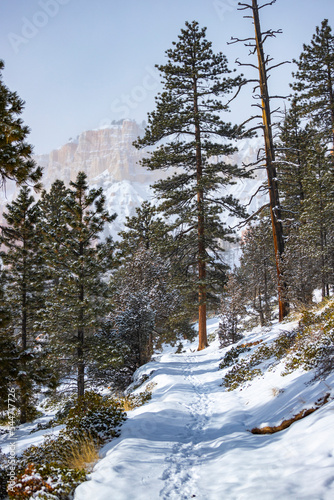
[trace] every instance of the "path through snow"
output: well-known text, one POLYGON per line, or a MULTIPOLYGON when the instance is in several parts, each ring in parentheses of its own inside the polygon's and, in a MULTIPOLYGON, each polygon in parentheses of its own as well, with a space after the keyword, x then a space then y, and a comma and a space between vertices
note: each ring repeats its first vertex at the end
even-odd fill
MULTIPOLYGON (((311 376, 299 373, 282 378, 279 367, 241 391, 226 392, 221 385, 223 373, 217 368, 224 353, 214 344, 201 352, 194 351, 196 345, 188 346, 184 354, 166 352, 141 369, 141 374, 154 372, 150 378, 156 384, 151 402, 129 413, 128 420, 123 424, 121 436, 104 447, 104 457, 96 466, 90 480, 77 487, 75 500, 198 500, 302 500, 329 500, 334 498, 334 444, 332 439, 333 407, 331 403, 286 430, 271 436, 255 436, 248 429, 266 422, 273 424, 294 413, 297 407, 316 400, 314 387, 305 385, 311 376)), ((264 335, 254 333, 251 341, 264 335)), ((323 389, 317 386, 317 394, 323 389)), ((218 326, 212 323, 212 330, 218 326)))

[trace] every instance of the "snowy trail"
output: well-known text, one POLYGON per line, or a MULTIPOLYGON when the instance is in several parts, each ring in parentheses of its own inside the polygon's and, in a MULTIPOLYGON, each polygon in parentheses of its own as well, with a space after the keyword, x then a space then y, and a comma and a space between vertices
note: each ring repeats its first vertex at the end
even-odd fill
POLYGON ((200 456, 201 458, 199 437, 202 433, 203 429, 209 424, 210 416, 212 413, 212 406, 205 386, 201 380, 196 374, 196 365, 194 363, 194 357, 187 355, 186 358, 188 365, 184 375, 186 383, 189 385, 193 392, 192 398, 185 403, 181 403, 190 416, 190 422, 185 425, 183 433, 179 437, 180 441, 173 446, 172 452, 165 460, 168 465, 162 475, 162 479, 166 482, 160 493, 160 497, 173 500, 186 500, 190 498, 198 498, 199 494, 197 486, 199 475, 196 470, 200 465, 200 456))
POLYGON ((154 371, 149 380, 155 383, 152 401, 130 412, 122 428, 121 436, 104 447, 103 458, 95 467, 90 480, 80 485, 75 492, 75 500, 206 500, 330 500, 334 498, 334 443, 332 439, 334 408, 332 403, 276 435, 262 436, 250 434, 249 429, 262 423, 275 424, 307 402, 315 400, 315 387, 306 385, 310 377, 304 373, 282 378, 279 370, 273 370, 241 390, 226 392, 221 385, 223 373, 217 368, 224 353, 214 344, 200 352, 194 352, 195 346, 190 344, 184 354, 175 354, 170 350, 142 368, 142 374, 154 371), (275 398, 273 388, 281 387, 286 386, 275 398))
POLYGON ((212 385, 217 386, 217 379, 221 384, 221 375, 218 370, 219 356, 189 351, 184 355, 165 354, 158 360, 150 363, 150 369, 156 370, 152 379, 158 386, 150 403, 131 412, 122 429, 122 435, 107 446, 106 458, 97 465, 90 481, 77 488, 75 499, 80 500, 111 500, 153 500, 157 499, 186 500, 191 498, 204 499, 198 487, 199 473, 203 460, 201 448, 203 435, 210 429, 210 420, 214 410, 215 402, 211 395, 212 385))

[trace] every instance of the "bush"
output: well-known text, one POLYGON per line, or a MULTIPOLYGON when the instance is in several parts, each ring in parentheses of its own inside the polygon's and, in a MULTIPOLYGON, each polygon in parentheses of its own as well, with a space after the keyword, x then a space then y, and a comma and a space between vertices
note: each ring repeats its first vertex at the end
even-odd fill
MULTIPOLYGON (((59 423, 66 424, 66 429, 60 431, 59 436, 46 436, 43 443, 38 446, 31 446, 23 452, 22 456, 17 462, 18 477, 9 497, 14 499, 33 498, 46 500, 69 499, 77 485, 86 480, 86 469, 98 459, 98 446, 108 439, 118 435, 118 429, 121 423, 125 418, 125 413, 119 401, 105 397, 93 392, 87 392, 84 397, 68 400, 63 408, 58 413, 52 424, 59 423)), ((6 471, 4 466, 4 473, 0 477, 0 489, 5 477, 6 471)))
POLYGON ((106 397, 92 391, 87 391, 83 398, 70 397, 56 414, 54 418, 46 424, 38 425, 32 432, 45 428, 49 428, 61 424, 65 424, 67 429, 67 433, 75 434, 89 434, 98 441, 102 442, 117 435, 119 426, 125 418, 125 415, 120 402, 114 398, 106 397))
POLYGON ((319 315, 308 311, 304 312, 299 323, 299 329, 295 344, 288 355, 284 373, 286 375, 296 369, 301 368, 305 370, 316 369, 316 377, 322 377, 327 375, 334 370, 334 302, 332 299, 319 315))
POLYGON ((21 467, 24 468, 30 463, 39 464, 51 463, 56 466, 62 466, 67 464, 67 458, 71 451, 72 443, 71 436, 63 430, 58 436, 46 436, 43 443, 37 446, 33 445, 26 449, 23 453, 21 459, 21 467))
POLYGON ((33 498, 43 500, 67 500, 72 497, 73 492, 78 485, 87 479, 85 471, 54 466, 53 464, 41 465, 30 463, 25 468, 18 476, 16 482, 8 492, 9 499, 19 500, 33 498))
POLYGON ((261 375, 262 373, 260 369, 251 369, 249 364, 246 360, 242 360, 233 367, 226 375, 223 380, 224 385, 229 392, 237 388, 242 384, 246 382, 251 380, 257 376, 261 375))
POLYGON ((247 358, 242 360, 233 366, 233 365, 237 360, 240 354, 251 350, 250 347, 256 345, 261 342, 242 345, 231 349, 225 356, 219 368, 223 368, 232 366, 234 367, 226 374, 223 380, 225 387, 229 390, 233 390, 245 382, 251 380, 262 373, 260 369, 255 367, 264 361, 273 358, 272 364, 286 355, 295 341, 295 333, 283 332, 278 337, 271 345, 263 343, 247 358))
POLYGON ((223 369, 232 366, 238 359, 240 354, 244 353, 245 352, 249 352, 251 349, 248 347, 238 346, 236 347, 232 347, 225 355, 223 359, 219 365, 219 369, 223 369))
POLYGON ((148 384, 144 391, 143 391, 138 394, 133 394, 127 395, 123 398, 120 398, 121 403, 124 410, 126 411, 130 411, 136 408, 141 406, 147 402, 152 398, 152 391, 153 387, 157 384, 153 383, 149 383, 151 384, 148 384))
POLYGON ((119 427, 122 422, 126 417, 124 411, 121 407, 121 403, 113 398, 106 398, 94 392, 86 392, 85 396, 77 399, 76 404, 70 409, 66 418, 64 418, 68 432, 72 434, 89 434, 98 441, 103 442, 118 435, 119 427))

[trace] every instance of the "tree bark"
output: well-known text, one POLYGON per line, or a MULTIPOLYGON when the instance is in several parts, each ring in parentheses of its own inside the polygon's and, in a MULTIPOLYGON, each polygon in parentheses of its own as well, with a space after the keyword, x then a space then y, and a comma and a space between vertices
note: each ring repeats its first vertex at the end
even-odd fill
POLYGON ((276 170, 274 163, 275 159, 271 123, 270 100, 268 89, 265 61, 257 0, 252 0, 252 8, 255 31, 256 48, 258 59, 259 74, 262 106, 262 115, 265 145, 266 163, 270 203, 270 209, 275 255, 278 285, 279 321, 282 321, 285 316, 289 313, 289 305, 284 295, 284 290, 286 287, 283 277, 281 267, 281 260, 284 250, 283 227, 281 221, 281 211, 278 191, 276 170))
POLYGON ((197 186, 197 200, 198 222, 198 269, 199 287, 198 291, 199 309, 199 339, 198 352, 208 346, 206 320, 206 300, 207 296, 206 289, 206 259, 205 236, 204 205, 204 196, 203 189, 201 185, 202 177, 202 166, 201 143, 200 128, 198 116, 198 109, 197 86, 196 80, 194 78, 194 103, 195 125, 196 158, 197 186))
MULTIPOLYGON (((83 272, 82 269, 80 273, 79 296, 80 307, 79 312, 79 322, 77 334, 78 338, 77 357, 78 357, 77 374, 77 385, 78 397, 83 397, 85 390, 85 382, 84 375, 85 377, 84 347, 84 328, 83 324, 84 320, 84 311, 83 307, 84 297, 83 272)), ((83 244, 84 243, 80 242, 79 251, 79 255, 83 257, 84 251, 83 244)))
MULTIPOLYGON (((23 269, 24 267, 22 282, 22 294, 21 298, 22 302, 22 312, 21 333, 22 353, 23 357, 22 364, 22 371, 25 372, 26 370, 26 360, 27 338, 27 296, 26 273, 26 259, 24 253, 23 262, 23 269)), ((21 387, 20 415, 20 424, 23 424, 27 422, 27 411, 28 397, 25 377, 28 375, 26 374, 22 376, 21 387)), ((24 238, 23 243, 23 252, 27 251, 26 250, 26 242, 24 238)))

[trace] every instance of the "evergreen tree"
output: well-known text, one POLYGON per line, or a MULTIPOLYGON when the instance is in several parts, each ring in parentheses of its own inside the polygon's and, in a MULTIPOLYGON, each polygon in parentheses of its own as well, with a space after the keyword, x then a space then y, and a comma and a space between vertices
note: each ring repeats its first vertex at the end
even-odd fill
POLYGON ((152 250, 141 245, 133 255, 114 276, 114 304, 116 311, 115 323, 118 337, 129 347, 126 364, 133 372, 140 366, 149 361, 155 347, 168 339, 170 318, 179 307, 179 295, 169 286, 170 280, 170 263, 152 250))
POLYGON ((334 244, 333 224, 334 216, 334 182, 332 170, 330 167, 331 161, 327 154, 327 145, 323 145, 315 135, 314 139, 309 145, 308 168, 304 180, 306 195, 303 203, 302 220, 302 230, 304 239, 307 240, 307 248, 311 259, 317 262, 319 279, 318 283, 322 290, 322 297, 329 296, 329 287, 334 284, 334 270, 333 266, 334 244))
POLYGON ((41 168, 36 166, 35 162, 31 159, 32 151, 32 147, 25 141, 29 131, 28 127, 24 125, 20 117, 23 111, 24 103, 15 92, 10 91, 3 83, 1 72, 4 67, 4 63, 0 59, 0 182, 2 185, 8 180, 13 180, 20 184, 30 182, 34 184, 35 189, 39 189, 42 186, 39 184, 42 174, 41 168))
POLYGON ((246 315, 244 291, 237 278, 232 272, 228 277, 228 281, 226 285, 222 296, 219 327, 218 334, 221 348, 225 347, 242 339, 242 336, 239 325, 241 318, 246 315))
POLYGON ((236 200, 229 196, 224 196, 222 189, 243 173, 235 166, 226 164, 223 158, 237 150, 225 140, 236 136, 238 128, 222 121, 220 113, 228 110, 228 104, 221 102, 223 98, 241 84, 241 77, 230 78, 226 58, 222 53, 214 54, 211 48, 212 44, 206 38, 206 28, 201 29, 196 21, 186 24, 186 28, 181 30, 178 42, 173 42, 174 48, 167 51, 168 62, 164 65, 157 66, 163 78, 164 91, 156 97, 156 110, 149 114, 145 136, 134 144, 139 148, 160 144, 148 157, 142 160, 142 165, 152 170, 172 168, 176 168, 176 172, 169 177, 154 184, 155 191, 159 199, 163 200, 160 209, 166 217, 172 219, 179 236, 187 236, 186 242, 192 241, 193 264, 198 267, 199 341, 199 351, 207 346, 206 323, 206 311, 208 287, 210 283, 206 270, 211 267, 216 270, 215 282, 220 272, 220 282, 225 281, 218 264, 222 261, 220 242, 226 238, 228 232, 221 222, 219 216, 224 209, 241 216, 242 211, 236 200))
POLYGON ((309 236, 302 223, 290 230, 286 240, 286 249, 283 260, 283 267, 286 278, 287 287, 286 291, 289 302, 296 308, 312 303, 313 296, 313 292, 319 285, 319 276, 321 272, 319 257, 314 247, 311 243, 309 236))
POLYGON ((325 258, 321 259, 318 250, 320 242, 329 239, 322 236, 325 225, 327 236, 331 226, 325 223, 323 207, 328 204, 330 197, 330 176, 326 175, 328 164, 324 148, 320 159, 319 154, 321 149, 316 130, 307 124, 302 128, 300 108, 294 98, 291 107, 285 118, 281 131, 278 147, 278 175, 282 204, 282 214, 286 231, 286 250, 283 257, 283 266, 286 279, 288 300, 296 306, 311 303, 313 290, 319 285, 319 273, 323 274, 325 258), (311 227, 316 228, 316 232, 311 231, 311 227), (322 227, 322 232, 317 230, 322 227), (329 196, 325 195, 326 191, 329 196))
POLYGON ((259 320, 262 327, 271 319, 271 313, 270 300, 277 292, 275 285, 275 256, 270 228, 270 221, 268 217, 263 217, 258 223, 248 228, 242 236, 241 246, 242 250, 242 254, 240 260, 240 266, 236 271, 235 275, 243 290, 244 296, 248 299, 248 304, 259 320))
POLYGON ((316 26, 316 32, 313 36, 310 45, 303 44, 303 51, 298 60, 294 60, 298 67, 298 71, 292 74, 296 80, 292 85, 293 90, 296 92, 301 113, 312 121, 312 125, 318 130, 319 136, 325 142, 334 144, 334 36, 330 27, 327 19, 323 20, 320 28, 316 26))
POLYGON ((137 251, 140 246, 147 250, 152 249, 157 251, 158 249, 162 250, 163 246, 167 243, 167 234, 168 228, 164 221, 159 217, 157 215, 157 208, 146 201, 144 201, 141 206, 136 209, 136 215, 131 217, 126 217, 125 230, 120 232, 119 235, 122 239, 119 245, 118 244, 122 260, 133 255, 137 251))
POLYGON ((40 325, 41 330, 48 335, 54 356, 54 367, 66 374, 74 375, 76 381, 78 396, 83 396, 85 389, 85 370, 89 365, 97 345, 97 333, 108 309, 108 289, 106 281, 106 274, 111 267, 113 247, 110 239, 103 243, 99 243, 99 238, 106 223, 112 222, 116 216, 110 216, 105 208, 105 199, 101 188, 89 190, 85 174, 80 171, 75 182, 70 183, 71 190, 66 190, 61 181, 55 181, 49 194, 44 193, 41 203, 45 256, 50 272, 50 287, 40 325))
POLYGON ((11 318, 10 315, 9 306, 5 300, 4 283, 5 280, 3 271, 1 269, 0 274, 0 365, 1 369, 0 384, 0 411, 8 411, 8 398, 9 388, 14 385, 18 374, 19 366, 18 368, 19 351, 18 346, 12 336, 12 333, 9 327, 11 318))
POLYGON ((25 424, 34 405, 34 390, 35 384, 45 382, 47 374, 43 362, 43 352, 36 338, 38 332, 36 328, 36 322, 38 311, 43 305, 43 265, 39 249, 40 239, 36 230, 36 226, 39 215, 39 211, 27 187, 23 186, 20 191, 17 200, 7 206, 7 212, 3 214, 6 224, 1 226, 2 232, 1 242, 5 248, 0 253, 5 269, 5 300, 10 313, 10 322, 2 333, 8 337, 8 342, 15 342, 18 347, 17 367, 18 371, 15 381, 19 388, 20 422, 25 424))
MULTIPOLYGON (((168 322, 165 326, 166 335, 171 335, 169 340, 173 339, 177 333, 181 333, 187 338, 192 336, 193 332, 188 318, 192 318, 196 309, 193 305, 197 301, 189 285, 189 276, 196 274, 188 271, 194 262, 193 256, 190 259, 192 242, 185 246, 184 237, 181 245, 178 237, 174 238, 170 233, 171 229, 158 215, 158 209, 145 201, 141 207, 137 208, 135 217, 127 218, 124 231, 118 234, 123 238, 118 245, 120 260, 125 268, 140 248, 148 251, 147 255, 168 263, 169 272, 165 277, 168 288, 174 290, 178 297, 178 308, 170 311, 168 322)), ((193 276, 191 281, 195 281, 193 276)))
POLYGON ((300 112, 295 99, 293 99, 289 110, 286 114, 283 124, 280 127, 280 133, 277 148, 277 169, 280 195, 282 203, 282 216, 284 220, 284 226, 287 231, 299 225, 301 216, 302 204, 305 198, 305 191, 304 178, 307 170, 309 143, 313 136, 314 131, 308 126, 302 128, 300 112))

